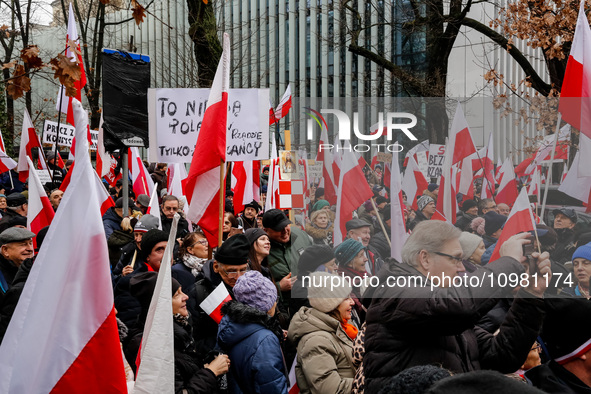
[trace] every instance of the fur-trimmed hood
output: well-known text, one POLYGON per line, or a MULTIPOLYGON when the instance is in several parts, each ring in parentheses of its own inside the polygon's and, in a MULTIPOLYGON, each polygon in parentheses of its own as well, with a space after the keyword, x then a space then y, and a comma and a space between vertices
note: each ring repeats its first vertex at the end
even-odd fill
POLYGON ((318 227, 312 222, 306 224, 305 229, 306 233, 316 240, 322 240, 328 237, 329 233, 334 233, 334 223, 335 215, 332 211, 324 210, 328 216, 329 220, 328 226, 325 230, 318 227))
POLYGON ((277 336, 280 341, 282 341, 283 333, 277 320, 267 314, 240 302, 234 300, 228 302, 221 308, 221 312, 224 316, 219 325, 218 336, 218 341, 223 345, 231 347, 242 341, 247 337, 261 330, 267 329, 277 336))

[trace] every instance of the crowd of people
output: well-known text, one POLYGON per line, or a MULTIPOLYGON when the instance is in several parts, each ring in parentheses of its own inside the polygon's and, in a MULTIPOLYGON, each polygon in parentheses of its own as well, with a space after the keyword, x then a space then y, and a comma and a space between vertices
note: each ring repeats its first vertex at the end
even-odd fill
MULTIPOLYGON (((462 392, 591 393, 591 231, 578 224, 577 211, 567 208, 552 210, 552 223, 537 225, 533 232, 514 235, 500 246, 500 258, 491 260, 511 207, 478 197, 462 201, 455 224, 433 219, 439 188, 432 182, 416 202, 416 211, 404 195, 404 215, 408 237, 401 251, 401 262, 391 257, 391 213, 389 189, 379 184, 382 177, 369 180, 374 196, 355 211, 347 223, 345 240, 335 240, 335 207, 325 198, 324 189, 312 184, 302 224, 293 223, 284 210, 272 209, 263 212, 264 198, 246 204, 241 212, 234 212, 232 191, 227 191, 223 227, 223 243, 212 251, 205 233, 184 217, 185 197, 167 194, 166 163, 149 166, 160 197, 160 215, 146 214, 151 199, 146 195, 123 195, 122 181, 109 190, 117 203, 102 216, 112 272, 113 293, 128 380, 133 380, 150 303, 175 215, 180 214, 172 268, 172 308, 174 327, 175 392, 180 393, 287 393, 295 382, 302 393, 457 393, 462 392), (232 299, 221 307, 221 321, 201 307, 203 302, 221 285, 232 299), (524 246, 534 243, 534 253, 524 255, 524 246), (293 368, 295 381, 289 377, 293 368)), ((27 230, 27 184, 4 185, 0 206, 0 342, 5 334, 47 228, 36 234, 27 230)), ((52 205, 57 211, 63 191, 47 190, 52 205)), ((266 193, 267 166, 261 175, 262 191, 266 193)))

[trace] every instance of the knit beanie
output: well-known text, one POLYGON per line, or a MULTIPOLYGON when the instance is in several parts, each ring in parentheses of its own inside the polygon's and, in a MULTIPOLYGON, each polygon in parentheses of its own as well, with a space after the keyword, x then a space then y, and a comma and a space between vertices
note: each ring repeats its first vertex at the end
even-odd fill
POLYGON ((313 205, 312 212, 320 210, 324 207, 326 206, 330 206, 330 204, 327 200, 322 199, 320 200, 319 200, 313 205))
POLYGON ((250 228, 245 231, 244 235, 245 235, 248 241, 249 245, 253 245, 255 241, 256 241, 262 236, 266 236, 267 234, 263 229, 259 228, 250 228))
POLYGON ((499 214, 493 211, 489 211, 484 215, 485 223, 484 227, 485 229, 485 233, 490 236, 498 230, 506 223, 507 217, 499 214))
POLYGON ((159 223, 159 219, 156 217, 150 214, 144 214, 138 221, 134 227, 134 232, 147 232, 150 230, 154 229, 158 229, 159 223))
POLYGON ((233 292, 236 300, 254 308, 262 312, 267 313, 273 306, 277 299, 277 288, 271 281, 263 276, 259 271, 252 270, 239 277, 233 289, 233 292))
POLYGON ((298 273, 301 275, 305 275, 316 270, 319 266, 328 262, 335 258, 335 256, 332 248, 327 245, 312 245, 304 250, 299 259, 298 264, 298 273))
POLYGON ((464 213, 465 212, 475 207, 477 207, 477 203, 473 200, 468 200, 464 201, 461 207, 461 209, 464 213))
POLYGON ((244 234, 237 234, 224 241, 215 254, 214 257, 217 262, 228 265, 243 265, 248 263, 248 256, 250 248, 250 245, 247 238, 244 234))
POLYGON ((317 199, 325 195, 325 189, 321 187, 319 188, 317 188, 315 192, 315 199, 317 199))
MULTIPOLYGON (((144 272, 131 276, 129 287, 131 295, 135 297, 140 303, 143 310, 148 310, 150 305, 157 280, 158 273, 153 271, 147 271, 149 272, 144 272)), ((179 282, 174 278, 172 278, 172 295, 174 295, 181 286, 179 282)))
POLYGON ((334 310, 346 299, 350 296, 352 289, 341 277, 324 272, 314 272, 309 275, 308 298, 310 305, 321 312, 328 313, 334 310))
POLYGON ((440 186, 434 183, 430 183, 428 186, 428 190, 429 192, 433 192, 433 191, 438 189, 439 187, 440 186))
POLYGON ((485 221, 483 217, 477 216, 478 217, 474 218, 470 224, 471 229, 479 235, 481 235, 481 236, 485 234, 484 225, 485 225, 485 221))
POLYGON ((466 232, 462 232, 459 238, 460 243, 463 251, 462 259, 469 259, 482 241, 482 239, 480 236, 470 233, 466 232))
POLYGON ((433 198, 427 195, 423 195, 419 197, 417 201, 418 211, 422 211, 429 203, 434 202, 433 198))
POLYGON ((141 245, 141 256, 145 260, 151 253, 154 246, 160 242, 168 242, 168 234, 161 230, 156 229, 152 229, 145 233, 142 238, 141 245))
POLYGON ((357 255, 364 247, 362 243, 356 240, 350 238, 347 239, 335 248, 335 256, 339 265, 339 266, 343 267, 353 260, 357 255))
POLYGON ((572 257, 572 261, 576 258, 582 258, 591 261, 591 243, 589 243, 584 245, 577 248, 572 257))

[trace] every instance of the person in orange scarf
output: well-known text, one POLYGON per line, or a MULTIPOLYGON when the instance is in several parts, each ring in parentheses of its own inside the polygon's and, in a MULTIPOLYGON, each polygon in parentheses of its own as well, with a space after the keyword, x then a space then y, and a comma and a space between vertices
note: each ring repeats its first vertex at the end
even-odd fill
POLYGON ((302 285, 307 288, 310 307, 302 307, 293 317, 288 330, 288 339, 297 347, 296 370, 297 383, 301 393, 350 393, 356 371, 352 360, 353 344, 358 332, 358 328, 350 323, 354 302, 351 298, 351 287, 339 277, 325 272, 313 272, 306 278, 302 278, 302 285))

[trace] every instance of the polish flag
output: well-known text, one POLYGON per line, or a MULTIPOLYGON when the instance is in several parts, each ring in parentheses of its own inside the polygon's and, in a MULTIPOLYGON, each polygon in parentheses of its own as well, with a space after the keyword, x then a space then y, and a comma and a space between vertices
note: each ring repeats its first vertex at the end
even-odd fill
POLYGON ((279 206, 279 186, 280 174, 279 159, 277 154, 276 141, 275 143, 274 133, 271 133, 272 144, 271 149, 271 156, 269 168, 269 174, 267 186, 267 195, 265 205, 265 211, 275 208, 279 206))
POLYGON ((95 182, 99 199, 101 218, 105 214, 108 209, 115 206, 115 202, 111 196, 106 189, 103 183, 95 172, 95 182))
POLYGON ((474 171, 472 166, 473 160, 471 157, 466 157, 461 161, 460 171, 458 171, 457 182, 456 190, 463 195, 466 195, 469 191, 472 185, 473 179, 473 175, 474 171))
POLYGON ((160 207, 158 203, 157 189, 157 185, 154 185, 153 189, 153 193, 151 195, 148 208, 146 212, 146 214, 150 214, 158 219, 158 229, 162 231, 162 227, 160 211, 160 207))
POLYGON ((534 218, 532 213, 526 188, 523 188, 516 199, 500 235, 489 261, 494 261, 500 258, 500 247, 512 236, 524 232, 536 230, 534 218))
MULTIPOLYGON (((384 163, 384 169, 383 178, 384 182, 383 182, 385 187, 390 188, 391 186, 391 173, 390 164, 388 163, 384 163)), ((398 175, 400 176, 400 172, 398 175)))
POLYGON ((236 215, 244 210, 244 205, 249 203, 254 200, 258 202, 260 199, 260 174, 260 161, 245 161, 243 162, 234 162, 232 170, 232 188, 234 192, 234 211, 236 215))
POLYGON ((429 152, 430 144, 428 140, 426 140, 416 145, 407 152, 404 160, 403 165, 405 168, 408 164, 408 162, 410 157, 414 157, 416 163, 417 162, 418 164, 418 156, 421 152, 422 153, 428 157, 429 152))
POLYGON ((591 176, 591 139, 584 134, 579 134, 579 151, 581 155, 578 170, 578 176, 591 176))
MULTIPOLYGON (((168 174, 167 179, 168 179, 168 183, 167 187, 169 195, 180 197, 185 195, 184 188, 184 182, 187 177, 187 173, 184 164, 178 163, 170 163, 167 170, 168 174)), ((188 208, 186 205, 185 207, 187 210, 188 208)))
POLYGON ((398 160, 398 152, 393 152, 392 158, 390 178, 390 189, 391 203, 390 207, 391 213, 391 240, 391 257, 395 258, 398 262, 402 262, 401 250, 408 236, 406 229, 404 217, 403 213, 405 208, 403 203, 402 192, 402 184, 400 176, 400 170, 398 160))
POLYGON ((104 178, 111 187, 115 187, 116 186, 116 182, 120 179, 122 179, 122 175, 120 171, 119 174, 115 174, 115 171, 117 167, 117 162, 113 157, 109 168, 109 169, 108 173, 104 176, 104 178))
POLYGON ((352 213, 362 204, 373 196, 373 192, 369 187, 362 170, 354 153, 348 150, 346 145, 343 151, 339 184, 337 191, 337 206, 333 237, 334 245, 337 246, 345 239, 346 233, 346 222, 352 219, 352 213))
MULTIPOLYGON (((70 189, 64 196, 43 243, 0 347, 0 393, 126 393, 127 389, 119 336, 115 314, 107 245, 102 221, 99 210, 99 200, 85 137, 78 138, 78 149, 79 155, 72 179, 70 189)), ((77 100, 72 104, 78 133, 84 133, 89 118, 77 100)))
POLYGON ((154 189, 154 183, 141 159, 138 147, 131 147, 128 154, 130 164, 129 165, 132 180, 133 190, 136 196, 144 194, 151 196, 154 189))
POLYGON ((537 196, 538 203, 542 202, 541 201, 540 195, 541 187, 540 167, 536 168, 531 178, 531 179, 528 190, 528 195, 533 195, 537 196))
POLYGON ((336 185, 338 181, 334 174, 334 160, 332 151, 328 150, 322 149, 323 144, 329 144, 328 132, 327 131, 328 126, 325 122, 322 128, 319 144, 319 150, 316 157, 316 161, 319 161, 323 163, 323 175, 325 195, 325 199, 332 205, 336 205, 336 185))
POLYGON ((585 204, 590 204, 591 181, 591 177, 579 176, 579 166, 581 159, 581 153, 579 150, 575 156, 566 177, 559 187, 558 190, 568 195, 581 201, 585 204))
POLYGON ((484 171, 483 178, 481 195, 481 199, 488 198, 493 198, 495 191, 495 181, 494 177, 495 173, 494 164, 494 154, 493 135, 494 134, 490 133, 487 147, 486 154, 482 159, 484 171))
POLYGON ((100 124, 99 125, 97 142, 96 163, 96 171, 100 178, 105 177, 110 172, 113 159, 112 159, 111 155, 106 152, 104 145, 103 119, 101 114, 100 124))
POLYGON ((299 394, 300 390, 297 384, 296 373, 296 366, 298 365, 297 358, 297 354, 296 352, 296 356, 293 362, 288 376, 290 385, 288 390, 288 394, 299 394))
POLYGON ((423 191, 428 188, 428 183, 423 174, 420 170, 413 156, 408 156, 408 162, 402 182, 402 189, 405 193, 409 202, 411 203, 411 208, 416 211, 418 210, 417 201, 418 197, 423 194, 423 191))
POLYGON ((450 141, 453 154, 451 165, 457 164, 467 157, 477 152, 473 142, 469 128, 460 103, 458 103, 450 131, 450 141))
MULTIPOLYGON (((555 133, 544 137, 542 141, 538 145, 538 149, 533 159, 526 169, 524 173, 528 175, 533 173, 533 172, 537 166, 541 165, 542 161, 549 160, 551 159, 551 154, 554 144, 556 136, 555 133)), ((568 158, 568 142, 570 141, 571 125, 564 125, 559 131, 556 149, 554 159, 556 160, 568 158)))
POLYGON ((274 114, 276 121, 278 121, 285 117, 288 113, 292 106, 291 88, 289 83, 280 102, 276 109, 275 108, 274 114))
POLYGON ((173 258, 173 251, 176 240, 177 229, 180 216, 175 214, 157 278, 144 328, 140 349, 138 353, 137 363, 138 367, 133 393, 173 393, 175 389, 174 336, 173 322, 171 262, 173 258))
POLYGON ((27 156, 32 159, 32 149, 36 147, 38 148, 38 152, 41 156, 43 153, 41 144, 33 126, 30 116, 26 108, 25 107, 21 132, 21 139, 17 169, 19 173, 19 180, 25 183, 28 176, 29 165, 27 161, 27 156))
POLYGON ((3 173, 8 171, 17 167, 17 163, 11 158, 6 154, 6 152, 3 139, 1 132, 0 133, 0 173, 3 173))
POLYGON ((497 194, 495 198, 496 203, 504 203, 512 207, 518 195, 517 184, 511 158, 507 157, 501 169, 503 175, 500 182, 497 194))
MULTIPOLYGON (((499 183, 502 175, 500 172, 500 170, 502 166, 502 160, 500 156, 498 158, 496 167, 495 171, 495 180, 498 184, 499 183)), ((515 168, 516 174, 516 175, 521 176, 523 175, 521 174, 520 174, 516 171, 519 166, 515 168)))
POLYGON ((581 0, 575 31, 565 73, 562 84, 559 107, 563 119, 584 134, 591 138, 591 31, 585 11, 585 1, 581 0))
POLYGON ((66 96, 66 90, 64 86, 60 84, 60 88, 56 102, 56 110, 63 113, 67 114, 66 121, 74 126, 74 118, 72 108, 72 103, 74 98, 81 102, 82 94, 82 90, 87 82, 86 76, 82 59, 82 56, 71 51, 69 45, 69 41, 73 41, 77 48, 78 52, 80 52, 80 43, 73 10, 71 2, 69 8, 68 24, 66 42, 66 47, 65 56, 79 65, 81 74, 80 80, 75 82, 74 86, 76 89, 76 97, 70 97, 66 96))
POLYGON ((213 292, 199 305, 203 311, 209 315, 215 322, 219 324, 222 318, 221 312, 220 311, 222 306, 226 303, 232 300, 232 298, 229 293, 223 282, 213 290, 213 292))
POLYGON ((220 188, 220 165, 224 164, 226 157, 226 133, 230 64, 230 49, 229 36, 224 32, 223 43, 223 51, 210 92, 207 108, 205 112, 190 168, 185 190, 189 206, 187 217, 190 221, 199 225, 204 232, 212 248, 218 246, 219 219, 221 214, 219 204, 220 193, 224 194, 224 188, 220 188))
MULTIPOLYGON (((43 187, 31 160, 27 157, 29 164, 28 212, 27 215, 27 228, 31 231, 36 234, 43 228, 50 225, 54 217, 55 213, 48 196, 43 187)), ((36 239, 33 239, 34 247, 37 248, 36 239)))
MULTIPOLYGON (((452 130, 457 130, 458 121, 455 120, 458 116, 458 111, 456 111, 456 115, 450 131, 450 137, 446 147, 444 159, 436 208, 438 212, 431 218, 436 220, 440 217, 453 224, 456 220, 457 206, 456 193, 454 187, 454 181, 456 178, 452 163, 454 157, 456 157, 454 152, 456 144, 455 139, 456 133, 452 130)), ((458 104, 459 111, 461 114, 461 109, 458 104)), ((463 120, 463 115, 461 117, 463 120)))

